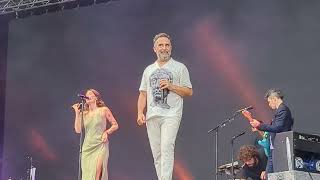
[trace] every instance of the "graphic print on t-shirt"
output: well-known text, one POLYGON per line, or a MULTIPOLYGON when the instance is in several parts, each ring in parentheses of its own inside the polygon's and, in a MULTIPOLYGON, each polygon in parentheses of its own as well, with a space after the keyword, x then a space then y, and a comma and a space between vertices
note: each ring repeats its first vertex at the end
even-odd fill
POLYGON ((166 89, 161 90, 160 85, 160 80, 165 79, 172 83, 173 77, 172 73, 166 69, 156 69, 151 75, 149 81, 150 79, 150 86, 152 90, 152 93, 153 99, 150 105, 152 107, 156 106, 159 107, 167 109, 170 109, 170 107, 167 103, 167 98, 170 90, 166 89))

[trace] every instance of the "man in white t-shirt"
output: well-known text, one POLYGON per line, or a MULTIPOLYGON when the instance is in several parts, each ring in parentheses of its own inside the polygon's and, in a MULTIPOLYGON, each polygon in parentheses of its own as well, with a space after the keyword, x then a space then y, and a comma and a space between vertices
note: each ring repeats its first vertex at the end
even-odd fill
POLYGON ((146 123, 147 131, 156 170, 157 174, 159 180, 171 180, 172 176, 174 161, 174 150, 176 137, 182 117, 183 105, 183 96, 192 96, 193 92, 188 70, 185 65, 171 58, 171 53, 172 49, 170 36, 165 33, 158 33, 153 40, 154 45, 153 49, 157 56, 157 60, 152 64, 147 67, 144 71, 139 90, 137 123, 140 125, 146 123), (146 116, 143 114, 146 107, 146 116))

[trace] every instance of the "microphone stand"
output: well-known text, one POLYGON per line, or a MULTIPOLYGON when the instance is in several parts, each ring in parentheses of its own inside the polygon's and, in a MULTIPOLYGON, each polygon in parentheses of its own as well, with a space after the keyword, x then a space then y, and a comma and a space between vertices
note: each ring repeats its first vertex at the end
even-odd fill
POLYGON ((216 126, 215 128, 209 130, 208 133, 209 134, 213 132, 215 132, 215 144, 214 142, 215 146, 215 180, 218 180, 218 141, 219 129, 225 127, 226 125, 227 124, 232 122, 239 113, 240 112, 237 112, 235 113, 230 117, 226 119, 221 123, 216 126))
POLYGON ((84 123, 83 125, 84 115, 83 113, 84 111, 85 97, 80 97, 81 99, 81 115, 80 122, 81 128, 80 135, 79 152, 79 156, 78 173, 78 180, 81 180, 82 173, 81 170, 81 162, 82 152, 82 148, 84 136, 84 123))
POLYGON ((234 140, 243 135, 244 133, 245 135, 245 131, 244 131, 239 134, 232 137, 231 142, 231 161, 232 159, 231 166, 231 176, 233 180, 235 180, 234 167, 234 140))

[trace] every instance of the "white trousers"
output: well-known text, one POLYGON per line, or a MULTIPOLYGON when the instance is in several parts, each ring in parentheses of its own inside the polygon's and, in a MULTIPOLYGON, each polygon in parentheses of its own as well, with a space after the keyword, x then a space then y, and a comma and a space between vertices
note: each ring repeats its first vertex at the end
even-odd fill
POLYGON ((154 160, 155 169, 159 180, 172 180, 172 176, 174 164, 174 150, 176 137, 178 132, 181 120, 181 117, 157 117, 147 120, 146 123, 148 136, 154 160))

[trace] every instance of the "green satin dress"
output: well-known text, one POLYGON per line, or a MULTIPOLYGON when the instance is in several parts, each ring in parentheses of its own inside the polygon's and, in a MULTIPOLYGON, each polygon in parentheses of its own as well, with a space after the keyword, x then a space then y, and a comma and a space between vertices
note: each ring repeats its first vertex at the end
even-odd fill
POLYGON ((84 116, 84 120, 85 136, 82 148, 81 168, 82 170, 82 180, 95 180, 97 166, 98 158, 102 158, 103 165, 102 170, 102 175, 101 180, 108 180, 108 173, 107 169, 109 153, 109 146, 108 142, 103 144, 102 139, 102 135, 106 128, 106 120, 104 115, 103 117, 102 109, 104 108, 100 108, 84 116))

